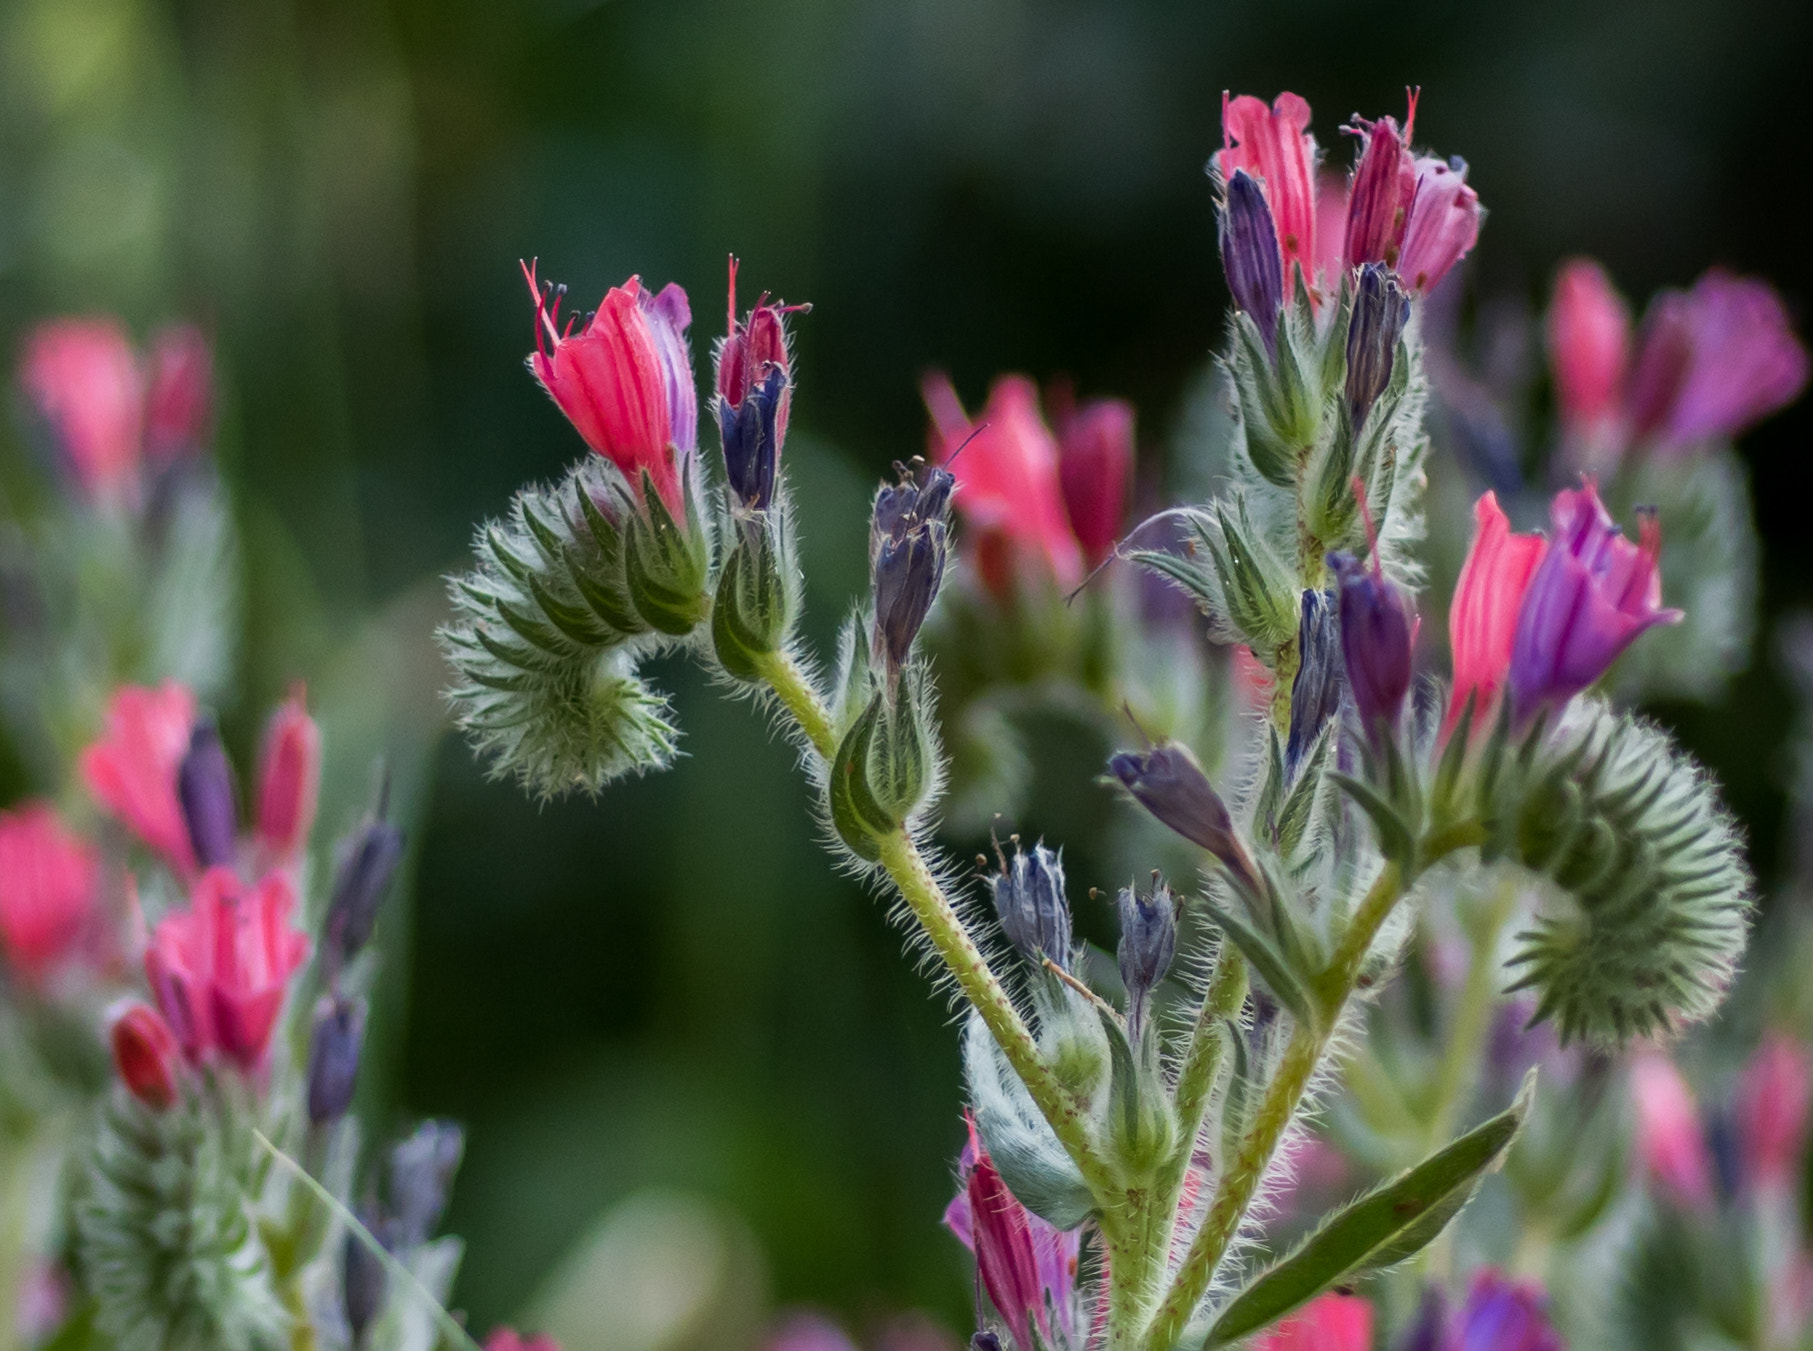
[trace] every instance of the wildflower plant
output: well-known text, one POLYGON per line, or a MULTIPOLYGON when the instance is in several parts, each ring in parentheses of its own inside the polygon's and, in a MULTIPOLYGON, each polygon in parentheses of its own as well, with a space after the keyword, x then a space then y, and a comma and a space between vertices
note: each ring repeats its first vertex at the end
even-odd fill
MULTIPOLYGON (((1221 205, 1220 249, 1233 301, 1222 358, 1233 431, 1225 478, 1209 499, 1169 509, 1115 544, 1127 455, 1111 418, 1066 473, 1030 383, 1004 380, 973 422, 944 380, 928 382, 932 454, 899 467, 872 499, 868 591, 822 660, 797 637, 802 589, 783 449, 795 388, 785 305, 731 306, 713 380, 722 469, 701 457, 684 296, 630 279, 583 321, 558 320, 559 288, 537 290, 534 372, 593 452, 555 484, 527 489, 476 537, 474 569, 452 581, 456 617, 444 631, 456 717, 495 768, 543 797, 666 765, 678 735, 670 707, 640 673, 649 654, 682 649, 765 710, 795 743, 835 860, 884 889, 961 1004, 971 1131, 948 1224, 976 1255, 980 1345, 1152 1348, 1229 1345, 1346 1296, 1332 1294, 1427 1249, 1504 1159, 1532 1107, 1530 1078, 1463 1131, 1454 1116, 1376 1187, 1325 1215, 1292 1247, 1267 1246, 1264 1221, 1293 1139, 1367 1042, 1367 1008, 1388 985, 1421 911, 1455 893, 1442 879, 1511 875, 1529 905, 1508 972, 1564 1040, 1610 1049, 1708 1018, 1728 987, 1745 940, 1752 885, 1730 820, 1706 774, 1657 727, 1592 692, 1625 649, 1683 617, 1663 604, 1662 519, 1636 514, 1629 539, 1589 475, 1554 496, 1548 538, 1515 535, 1488 494, 1450 620, 1454 683, 1419 668, 1417 594, 1425 582, 1426 298, 1475 243, 1483 213, 1463 162, 1413 150, 1414 117, 1352 120, 1352 174, 1327 174, 1301 98, 1229 99, 1212 175, 1221 205), (943 593, 960 609, 985 597, 1008 641, 1037 622, 1027 595, 1060 598, 1102 561, 1159 577, 1196 603, 1219 640, 1250 652, 1264 697, 1241 730, 1250 770, 1212 777, 1185 742, 1163 737, 1112 756, 1107 779, 1190 847, 1199 868, 1121 890, 1120 989, 1103 982, 1075 939, 1061 849, 1012 838, 972 877, 939 850, 932 834, 948 778, 934 636, 943 593)), ((1480 1302, 1529 1301, 1479 1287, 1480 1302)))

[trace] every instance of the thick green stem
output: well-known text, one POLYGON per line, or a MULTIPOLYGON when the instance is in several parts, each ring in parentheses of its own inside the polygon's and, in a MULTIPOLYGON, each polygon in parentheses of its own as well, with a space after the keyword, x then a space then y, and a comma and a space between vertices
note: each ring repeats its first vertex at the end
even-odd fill
POLYGON ((794 660, 786 652, 773 652, 757 660, 756 665, 762 677, 823 759, 830 762, 837 749, 836 739, 829 715, 822 702, 794 660))
POLYGON ((1222 1174, 1203 1223, 1179 1267, 1143 1341, 1150 1351, 1167 1351, 1177 1343, 1227 1251, 1326 1051, 1328 1041, 1380 926, 1406 890, 1399 864, 1388 861, 1355 911, 1330 964, 1322 993, 1327 1014, 1319 1025, 1299 1024, 1293 1031, 1281 1061, 1264 1095, 1254 1122, 1222 1174))
POLYGON ((1475 1071, 1489 1030, 1498 987, 1498 940, 1517 897, 1516 884, 1505 880, 1498 888, 1471 935, 1472 951, 1468 973, 1452 1019, 1437 1076, 1424 1153, 1431 1152, 1449 1139, 1459 1112, 1463 1109, 1473 1088, 1475 1071))

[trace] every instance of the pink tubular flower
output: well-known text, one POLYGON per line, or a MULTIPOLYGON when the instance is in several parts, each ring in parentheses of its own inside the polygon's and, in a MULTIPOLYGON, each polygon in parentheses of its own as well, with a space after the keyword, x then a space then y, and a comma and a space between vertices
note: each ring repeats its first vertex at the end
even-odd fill
POLYGON ((213 411, 213 377, 212 352, 205 335, 193 324, 174 324, 159 331, 151 341, 149 386, 145 406, 145 447, 154 463, 165 463, 200 450, 206 443, 213 411))
POLYGON ((1457 157, 1447 161, 1431 156, 1415 160, 1416 178, 1395 269, 1409 291, 1427 295, 1477 243, 1482 214, 1477 194, 1466 182, 1467 165, 1457 157))
POLYGON ((164 1018, 147 1005, 134 1001, 111 1018, 110 1041, 115 1068, 122 1082, 135 1097, 155 1110, 167 1109, 176 1099, 181 1050, 174 1034, 164 1018))
POLYGON ((265 733, 260 764, 256 824, 257 841, 269 861, 280 866, 292 866, 306 847, 316 811, 320 772, 320 732, 306 710, 304 693, 299 687, 271 718, 265 733))
POLYGON ((92 847, 64 828, 50 804, 35 801, 10 812, 0 812, 0 934, 9 961, 28 983, 38 983, 71 954, 86 929, 94 904, 100 866, 92 847))
POLYGON ((1695 1206, 1709 1203, 1712 1195, 1713 1166, 1695 1099, 1677 1067, 1663 1053, 1652 1051, 1640 1055, 1631 1066, 1631 1089, 1637 1117, 1637 1143, 1640 1156, 1649 1174, 1677 1201, 1695 1206))
MULTIPOLYGON (((990 536, 1006 543, 1010 556, 1037 559, 1066 590, 1083 579, 1082 555, 1065 514, 1059 478, 1057 445, 1040 414, 1036 387, 1025 376, 1002 376, 995 381, 981 419, 972 425, 947 377, 940 373, 927 376, 922 391, 932 419, 931 458, 934 463, 949 464, 957 482, 956 505, 982 537, 985 558, 990 536)), ((1009 582, 1005 574, 989 579, 998 591, 1009 582)))
POLYGON ((147 977, 159 1007, 190 1059, 199 1062, 213 1051, 252 1073, 262 1065, 291 974, 307 959, 308 939, 289 924, 297 899, 288 873, 275 869, 248 889, 229 868, 212 868, 196 883, 188 909, 165 916, 156 926, 145 958, 147 977))
POLYGON ((544 1334, 524 1338, 510 1328, 502 1327, 493 1331, 483 1344, 483 1351, 561 1351, 559 1344, 551 1337, 544 1334))
POLYGON ((1092 400, 1076 408, 1063 407, 1057 418, 1058 462, 1061 496, 1073 536, 1081 548, 1085 565, 1094 568, 1110 554, 1120 536, 1134 454, 1134 410, 1122 400, 1092 400))
POLYGON ((558 311, 565 288, 539 288, 533 264, 522 266, 537 307, 537 350, 529 359, 531 370, 592 450, 611 460, 638 489, 645 473, 676 519, 686 514, 678 464, 696 450, 697 401, 685 331, 691 320, 685 291, 673 283, 652 296, 635 277, 609 291, 598 309, 575 334, 575 317, 560 326, 558 311))
POLYGON ((80 754, 79 769, 87 788, 106 809, 185 875, 194 870, 194 858, 186 822, 178 797, 176 775, 188 748, 196 712, 194 698, 187 688, 172 680, 154 688, 126 686, 117 690, 107 706, 103 736, 80 754))
POLYGON ((1611 418, 1618 408, 1629 358, 1631 321, 1628 308, 1601 267, 1589 258, 1575 258, 1564 263, 1557 275, 1547 319, 1547 346, 1562 421, 1571 432, 1583 433, 1611 418))
POLYGON ((1414 119, 1415 95, 1411 96, 1408 118, 1401 136, 1396 120, 1388 116, 1369 122, 1356 117, 1346 130, 1361 137, 1365 144, 1351 184, 1345 234, 1345 265, 1350 268, 1377 260, 1397 269, 1412 205, 1418 190, 1419 169, 1407 146, 1414 119))
MULTIPOLYGON (((1686 325, 1687 355, 1660 431, 1663 440, 1680 445, 1737 435, 1764 417, 1791 403, 1803 391, 1809 376, 1809 353, 1794 333, 1782 300, 1767 283, 1713 268, 1677 303, 1661 297, 1659 304, 1679 303, 1678 317, 1666 319, 1655 340, 1664 343, 1679 340, 1666 330, 1675 322, 1686 325)), ((1666 366, 1669 352, 1656 359, 1666 366)))
POLYGON ((117 497, 127 493, 139 467, 144 408, 144 382, 130 338, 119 321, 110 317, 50 320, 33 331, 26 340, 20 367, 20 385, 52 429, 79 483, 91 497, 117 497))
POLYGON ((1225 147, 1215 156, 1216 168, 1224 182, 1241 169, 1262 184, 1276 223, 1286 295, 1293 285, 1292 262, 1303 268, 1306 284, 1315 285, 1318 217, 1314 177, 1317 145, 1308 130, 1311 114, 1309 103, 1291 92, 1281 93, 1268 110, 1263 101, 1248 94, 1230 99, 1224 91, 1222 120, 1225 147))
POLYGON ((1296 1314, 1282 1322, 1254 1343, 1254 1351, 1371 1351, 1373 1312, 1370 1302, 1358 1296, 1332 1292, 1318 1297, 1296 1314))
POLYGON ((969 1139, 959 1159, 961 1189, 945 1210, 944 1223, 975 1255, 980 1279, 992 1303, 1004 1319, 1020 1351, 1032 1351, 1031 1327, 1034 1320, 1048 1345, 1052 1339, 1051 1312, 1055 1312, 1059 1330, 1067 1341, 1073 1337, 1075 1295, 1080 1249, 1080 1230, 1064 1231, 1026 1210, 1007 1188, 982 1145, 972 1120, 969 1139))
POLYGON ((1475 503, 1476 533, 1457 581, 1449 616, 1449 635, 1453 661, 1453 685, 1445 727, 1451 731, 1471 695, 1474 699, 1474 725, 1487 724, 1510 665, 1520 609, 1532 577, 1549 546, 1543 536, 1514 534, 1493 492, 1488 491, 1475 503))
POLYGON ((1805 1046, 1780 1032, 1766 1037, 1745 1067, 1738 1083, 1735 1113, 1746 1176, 1766 1190, 1779 1190, 1797 1185, 1805 1155, 1809 1106, 1813 1096, 1813 1072, 1805 1046))
POLYGON ((1642 515, 1639 542, 1633 543, 1623 536, 1598 497, 1595 485, 1588 479, 1581 489, 1559 491, 1551 507, 1552 542, 1529 584, 1519 615, 1510 664, 1509 682, 1515 715, 1524 722, 1544 707, 1557 708, 1598 679, 1633 640, 1655 624, 1679 622, 1681 611, 1660 607, 1660 524, 1652 512, 1642 515))

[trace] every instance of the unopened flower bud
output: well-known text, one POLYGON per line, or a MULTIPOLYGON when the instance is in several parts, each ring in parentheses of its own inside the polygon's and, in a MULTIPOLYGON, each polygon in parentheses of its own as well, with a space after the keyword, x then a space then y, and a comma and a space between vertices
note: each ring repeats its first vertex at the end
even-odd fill
POLYGON ((1256 886, 1257 875, 1249 856, 1235 834, 1230 812, 1189 750, 1179 743, 1165 743, 1144 752, 1120 752, 1109 760, 1110 771, 1145 808, 1163 824, 1217 857, 1239 881, 1256 886))
POLYGON ((1167 975, 1175 955, 1177 940, 1175 895, 1154 876, 1154 885, 1144 896, 1131 886, 1121 890, 1117 899, 1122 933, 1117 953, 1120 974, 1127 991, 1129 1031, 1136 1042, 1143 1026, 1151 990, 1167 975))
POLYGON ((154 463, 165 463, 202 449, 207 442, 213 407, 213 376, 211 347, 200 329, 191 324, 178 324, 162 329, 153 337, 149 357, 149 379, 145 410, 145 447, 154 463))
POLYGON ((394 1146, 390 1154, 388 1174, 389 1187, 387 1211, 390 1218, 390 1235, 386 1245, 395 1249, 413 1247, 425 1242, 437 1225, 448 1200, 452 1179, 463 1153, 463 1129, 455 1122, 431 1119, 423 1122, 414 1133, 394 1146))
POLYGON ((370 939, 380 907, 403 851, 404 839, 400 829, 385 820, 375 818, 367 820, 340 843, 333 892, 324 926, 324 938, 330 963, 337 968, 351 961, 370 939))
POLYGON ((1410 315, 1410 301, 1387 266, 1380 263, 1370 263, 1361 268, 1346 338, 1346 367, 1345 395, 1352 426, 1357 432, 1371 408, 1390 383, 1398 341, 1410 315))
POLYGON ((307 1106, 311 1123, 323 1126, 343 1117, 349 1108, 355 1091, 367 1013, 363 1000, 325 998, 319 1006, 312 1031, 307 1072, 307 1106))
MULTIPOLYGON (((346 1238, 342 1258, 342 1301, 354 1351, 363 1348, 366 1331, 384 1310, 388 1292, 388 1278, 385 1266, 357 1235, 349 1233, 346 1238)), ((361 1206, 358 1217, 370 1232, 381 1238, 377 1231, 382 1227, 376 1214, 369 1207, 361 1206)))
POLYGON ((1269 351, 1275 351, 1277 321, 1283 305, 1281 258, 1275 222, 1261 187, 1243 170, 1237 170, 1228 182, 1219 230, 1222 259, 1230 291, 1236 307, 1252 318, 1269 351))
POLYGON ((1015 836, 1013 859, 1000 856, 1001 870, 990 878, 992 897, 1004 931, 1017 950, 1036 966, 1045 957, 1067 971, 1071 962, 1071 920, 1061 856, 1040 843, 1029 852, 1023 850, 1015 836))
POLYGON ((201 868, 232 865, 237 847, 238 820, 232 771, 217 729, 211 720, 198 721, 190 735, 188 749, 179 766, 177 778, 178 794, 194 856, 201 868))
POLYGON ((736 259, 730 259, 729 329, 716 354, 717 411, 729 484, 740 505, 755 512, 770 506, 789 418, 792 388, 789 343, 784 316, 810 307, 773 304, 765 293, 740 323, 736 313, 736 259))
POLYGON ((133 1002, 113 1019, 110 1030, 110 1040, 115 1067, 121 1081, 136 1098, 155 1110, 164 1110, 176 1101, 181 1052, 175 1034, 156 1011, 143 1003, 133 1002))
POLYGON ((269 858, 282 865, 292 864, 306 847, 315 816, 319 789, 321 746, 319 728, 306 711, 305 696, 299 687, 271 718, 265 734, 261 755, 256 825, 258 842, 269 858))
POLYGON ((1417 182, 1417 170, 1394 118, 1382 117, 1372 123, 1355 117, 1350 130, 1366 143, 1352 183, 1347 220, 1345 258, 1349 267, 1377 261, 1396 267, 1417 182))
POLYGON ((1412 644, 1416 622, 1408 596, 1375 565, 1370 571, 1349 553, 1334 553, 1328 560, 1338 579, 1341 641, 1348 686, 1361 720, 1369 735, 1393 735, 1412 677, 1412 644))
POLYGON ((948 555, 948 511, 955 480, 947 470, 917 461, 912 466, 898 465, 899 482, 881 489, 873 506, 871 538, 871 570, 874 611, 873 653, 876 661, 883 663, 892 687, 941 586, 948 555))
POLYGON ((1327 723, 1338 712, 1344 688, 1344 675, 1340 648, 1337 597, 1331 592, 1309 589, 1302 593, 1298 641, 1299 665, 1291 687, 1290 724, 1286 749, 1286 771, 1292 775, 1327 723))

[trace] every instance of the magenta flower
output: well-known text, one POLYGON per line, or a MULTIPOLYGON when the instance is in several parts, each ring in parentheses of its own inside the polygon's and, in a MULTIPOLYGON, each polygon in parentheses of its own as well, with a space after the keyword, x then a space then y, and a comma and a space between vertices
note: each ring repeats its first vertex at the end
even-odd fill
POLYGON ((558 310, 565 288, 539 288, 533 264, 522 265, 537 307, 537 350, 529 359, 530 369, 593 451, 611 460, 638 489, 645 473, 675 518, 686 515, 679 466, 697 447, 697 399, 685 333, 691 319, 686 293, 674 283, 652 296, 635 276, 607 293, 598 310, 574 333, 575 316, 560 325, 558 310))
POLYGON ((1456 584, 1449 615, 1449 635, 1452 655, 1453 685, 1444 730, 1452 731, 1470 696, 1474 699, 1475 726, 1489 724, 1511 659, 1521 609, 1530 583, 1549 545, 1540 535, 1514 534, 1493 492, 1487 491, 1475 504, 1476 531, 1456 584))
POLYGON ((1427 295, 1476 244, 1483 213, 1476 193, 1466 182, 1467 165, 1458 156, 1446 161, 1432 156, 1416 159, 1416 186, 1408 211, 1396 270, 1410 292, 1427 295))
POLYGON ((1794 333, 1782 300, 1767 283, 1714 269, 1703 275, 1689 293, 1658 296, 1655 323, 1646 325, 1644 352, 1638 367, 1650 387, 1633 391, 1633 402, 1641 392, 1661 440, 1678 445, 1735 436, 1764 417, 1791 403, 1805 387, 1809 373, 1809 353, 1794 333), (1667 415, 1659 420, 1654 413, 1664 406, 1667 415))
POLYGON ((194 697, 186 687, 172 680, 154 688, 125 686, 116 691, 106 708, 104 735, 82 752, 78 763, 81 777, 94 797, 114 816, 166 859, 184 877, 194 871, 195 861, 186 819, 178 796, 177 773, 189 747, 196 714, 194 697))
POLYGON ((1373 1310, 1369 1301, 1355 1295, 1332 1292, 1320 1296, 1254 1342, 1254 1351, 1369 1351, 1372 1346, 1373 1310))
POLYGON ((972 1120, 968 1140, 958 1161, 961 1189, 944 1212, 944 1224, 975 1254, 980 1281, 1021 1351, 1036 1351, 1031 1329, 1035 1322, 1048 1345, 1052 1337, 1052 1312, 1065 1341, 1074 1341, 1076 1284, 1080 1250, 1080 1230, 1063 1231, 1025 1209, 1006 1186, 981 1143, 972 1120))
POLYGON ((9 964, 28 982, 38 984, 71 955, 86 931, 94 906, 100 865, 92 847, 64 827, 49 803, 31 802, 13 811, 0 812, 0 935, 9 964))
POLYGON ((305 850, 314 819, 319 789, 321 749, 319 728, 306 711, 305 695, 299 687, 272 716, 266 728, 261 755, 256 820, 256 837, 263 859, 272 866, 293 866, 305 850))
POLYGON ((1312 111, 1305 100, 1291 92, 1280 93, 1269 109, 1262 100, 1247 94, 1230 99, 1224 91, 1222 120, 1225 147, 1215 155, 1214 164, 1223 182, 1230 182, 1237 171, 1242 171, 1261 184, 1275 223, 1284 290, 1293 286, 1293 263, 1303 270, 1306 284, 1315 285, 1317 215, 1315 193, 1316 144, 1308 129, 1312 111))
POLYGON ((1521 722, 1545 708, 1557 708, 1597 680, 1636 637, 1655 624, 1679 622, 1681 611, 1660 607, 1660 524, 1652 512, 1642 515, 1638 543, 1625 539, 1598 497, 1596 486, 1588 479, 1579 490, 1562 490, 1551 506, 1552 541, 1528 586, 1518 617, 1509 674, 1513 710, 1521 722))
POLYGON ((932 420, 930 461, 949 465, 957 483, 956 506, 977 534, 982 578, 996 595, 1010 594, 1019 564, 1027 560, 1067 590, 1083 579, 1083 556, 1067 517, 1060 484, 1057 444, 1040 412, 1038 390, 1026 376, 1001 375, 991 388, 988 404, 974 423, 968 418, 947 376, 935 372, 923 381, 923 395, 932 420))
POLYGON ((1806 1150, 1809 1105, 1813 1097, 1813 1071, 1805 1046, 1785 1034, 1771 1033, 1764 1040, 1745 1067, 1738 1082, 1735 1115, 1745 1176, 1764 1190, 1779 1190, 1797 1185, 1806 1150))
POLYGON ((157 1004, 189 1058, 198 1063, 216 1052, 249 1073, 262 1068, 291 975, 304 963, 310 946, 307 937, 289 926, 298 899, 288 872, 274 869, 249 889, 229 868, 210 868, 195 886, 189 907, 165 916, 155 927, 145 959, 147 977, 157 1004))
POLYGON ((1546 1293, 1533 1282, 1514 1282, 1490 1268, 1476 1274, 1462 1308, 1453 1316, 1439 1345, 1441 1351, 1565 1351, 1566 1343, 1548 1319, 1546 1293))
POLYGON ((1061 496, 1071 529, 1088 567, 1098 566, 1112 551, 1121 533, 1135 452, 1135 414, 1131 405, 1121 400, 1099 398, 1072 409, 1064 400, 1056 408, 1061 496))
POLYGON ((117 318, 52 319, 36 328, 26 339, 19 370, 20 385, 52 430, 77 481, 91 497, 118 499, 131 493, 139 468, 144 415, 144 379, 131 339, 117 318))
POLYGON ((1631 1094, 1637 1112, 1637 1150, 1648 1173, 1677 1201, 1694 1207, 1710 1203, 1715 1172, 1697 1104, 1679 1069, 1663 1053, 1651 1051, 1639 1056, 1631 1066, 1631 1094))
POLYGON ((1395 119, 1385 116, 1371 122, 1356 117, 1346 130, 1362 139, 1364 146, 1350 186, 1345 236, 1345 263, 1350 269, 1368 262, 1382 262, 1395 269, 1399 263, 1412 204, 1417 192, 1419 169, 1407 146, 1415 111, 1414 95, 1402 135, 1395 119))
POLYGON ((145 447, 154 464, 163 464, 195 452, 206 445, 213 413, 214 394, 212 352, 205 335, 193 324, 176 324, 160 330, 151 341, 145 412, 145 447))

